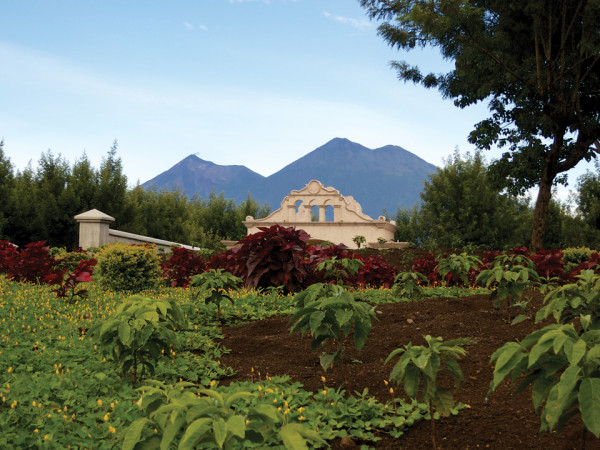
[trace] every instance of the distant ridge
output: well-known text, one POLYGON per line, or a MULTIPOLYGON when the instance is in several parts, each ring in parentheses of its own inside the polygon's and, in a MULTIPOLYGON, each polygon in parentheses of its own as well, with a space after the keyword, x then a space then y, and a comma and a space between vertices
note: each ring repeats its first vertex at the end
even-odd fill
POLYGON ((394 215, 398 207, 411 207, 417 202, 425 179, 436 171, 436 167, 401 147, 390 145, 375 149, 371 149, 343 138, 335 138, 268 177, 263 176, 241 165, 218 165, 201 159, 191 154, 171 168, 143 184, 145 189, 177 189, 189 196, 198 195, 206 199, 212 190, 238 202, 247 199, 248 192, 257 202, 269 204, 273 210, 278 209, 283 198, 293 189, 301 189, 312 179, 317 179, 327 186, 332 186, 345 196, 353 196, 361 205, 364 212, 375 219, 385 210, 394 215))

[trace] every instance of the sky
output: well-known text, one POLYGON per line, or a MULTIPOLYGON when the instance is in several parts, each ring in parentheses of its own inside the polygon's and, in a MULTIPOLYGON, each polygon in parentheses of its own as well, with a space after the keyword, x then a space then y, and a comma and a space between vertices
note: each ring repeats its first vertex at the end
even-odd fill
MULTIPOLYGON (((356 0, 55 0, 0 1, 0 139, 4 139, 4 151, 17 170, 23 170, 30 161, 35 169, 41 154, 49 150, 73 163, 85 153, 94 167, 99 167, 115 140, 130 185, 147 181, 191 154, 221 165, 239 164, 267 177, 337 136, 373 148, 395 144, 440 167, 456 151, 475 151, 466 139, 476 123, 488 116, 485 104, 460 110, 436 91, 399 81, 390 66, 391 60, 405 60, 439 74, 453 67, 434 50, 403 53, 389 47, 377 33, 377 23, 370 21, 356 0)), ((579 165, 570 176, 573 185, 575 177, 594 165, 579 165)), ((486 153, 488 161, 499 153, 486 153)))

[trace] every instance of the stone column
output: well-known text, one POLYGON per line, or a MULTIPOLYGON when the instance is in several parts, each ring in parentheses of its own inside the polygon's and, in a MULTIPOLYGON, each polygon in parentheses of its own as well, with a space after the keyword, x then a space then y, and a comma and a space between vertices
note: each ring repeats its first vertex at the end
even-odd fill
POLYGON ((93 209, 75 216, 74 218, 79 224, 79 246, 86 251, 90 247, 98 247, 108 243, 109 239, 109 229, 110 223, 114 222, 114 218, 96 209, 93 209))

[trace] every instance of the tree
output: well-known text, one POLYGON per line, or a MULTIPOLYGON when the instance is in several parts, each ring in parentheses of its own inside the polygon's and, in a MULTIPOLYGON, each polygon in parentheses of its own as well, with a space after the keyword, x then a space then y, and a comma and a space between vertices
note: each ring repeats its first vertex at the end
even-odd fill
POLYGON ((578 193, 576 197, 577 208, 583 219, 590 227, 600 230, 600 164, 596 163, 597 174, 595 174, 589 171, 578 179, 577 189, 578 193))
POLYGON ((125 195, 127 188, 127 177, 123 174, 122 161, 116 155, 118 144, 115 140, 106 157, 102 161, 98 176, 99 177, 97 194, 94 200, 95 208, 115 218, 115 227, 118 227, 122 220, 122 214, 124 209, 125 195))
POLYGON ((403 62, 392 63, 400 79, 435 88, 462 108, 488 99, 491 116, 476 125, 468 139, 480 149, 489 149, 495 146, 508 149, 490 168, 496 182, 508 188, 514 195, 538 185, 531 242, 531 248, 538 251, 543 245, 546 220, 553 185, 566 182, 566 172, 583 160, 589 161, 600 153, 600 40, 600 3, 590 0, 531 0, 523 2, 495 0, 360 0, 371 17, 386 21, 379 27, 380 35, 391 45, 405 50, 429 46, 438 47, 445 58, 455 62, 454 69, 444 74, 423 74, 419 68, 403 62))
POLYGON ((9 214, 10 206, 9 198, 14 185, 14 180, 13 167, 9 158, 5 156, 3 148, 4 148, 4 141, 0 139, 0 199, 3 199, 0 203, 0 239, 4 239, 3 231, 7 222, 7 218, 9 214))
POLYGON ((421 236, 417 239, 429 245, 458 248, 467 245, 472 245, 499 248, 521 244, 520 237, 515 233, 528 208, 522 208, 517 199, 507 194, 502 194, 489 183, 485 162, 479 154, 472 156, 468 153, 463 157, 456 151, 452 158, 446 159, 444 167, 440 168, 425 181, 417 221, 421 236))

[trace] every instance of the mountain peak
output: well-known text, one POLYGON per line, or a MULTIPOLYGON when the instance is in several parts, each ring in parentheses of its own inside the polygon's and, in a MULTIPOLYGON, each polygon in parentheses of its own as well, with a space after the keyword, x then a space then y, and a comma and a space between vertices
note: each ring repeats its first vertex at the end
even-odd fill
POLYGON ((257 202, 269 204, 272 209, 277 209, 283 198, 293 190, 301 189, 312 179, 318 180, 326 186, 332 186, 346 196, 353 196, 361 205, 364 212, 373 217, 380 215, 384 209, 393 214, 398 207, 411 207, 418 201, 423 182, 437 168, 401 147, 389 145, 374 150, 344 138, 336 137, 270 176, 266 178, 241 165, 219 165, 202 159, 195 155, 190 155, 163 173, 143 184, 144 188, 165 189, 178 189, 190 196, 197 195, 206 198, 212 192, 219 193, 238 202, 245 200, 249 192, 257 202))

